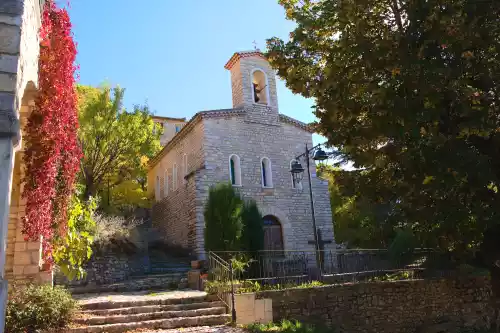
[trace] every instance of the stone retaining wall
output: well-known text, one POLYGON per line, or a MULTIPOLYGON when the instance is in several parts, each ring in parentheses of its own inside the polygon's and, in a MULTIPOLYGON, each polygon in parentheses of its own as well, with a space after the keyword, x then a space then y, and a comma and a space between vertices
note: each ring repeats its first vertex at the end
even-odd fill
POLYGON ((144 275, 144 267, 142 271, 138 267, 142 261, 142 257, 136 256, 138 257, 119 256, 115 254, 110 254, 92 258, 86 265, 85 268, 87 274, 84 279, 80 280, 69 281, 61 272, 56 272, 54 276, 54 283, 57 285, 74 286, 111 284, 124 281, 135 275, 144 275))
POLYGON ((485 328, 491 313, 488 306, 490 294, 489 278, 482 277, 452 280, 419 280, 346 284, 303 289, 291 289, 283 291, 268 291, 258 293, 258 298, 272 298, 274 320, 293 319, 325 325, 335 328, 342 332, 354 333, 359 332, 370 333, 425 332, 425 327, 440 323, 450 323, 445 332, 458 332, 459 327, 485 328))

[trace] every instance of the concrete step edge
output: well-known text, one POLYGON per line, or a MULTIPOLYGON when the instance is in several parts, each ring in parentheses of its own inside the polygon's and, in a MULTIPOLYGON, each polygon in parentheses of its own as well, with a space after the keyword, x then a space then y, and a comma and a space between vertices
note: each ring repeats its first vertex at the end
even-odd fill
POLYGON ((185 317, 195 317, 211 315, 219 315, 226 314, 226 308, 222 307, 214 307, 212 308, 205 308, 189 310, 169 311, 161 311, 145 313, 120 315, 100 316, 94 316, 82 318, 78 318, 73 321, 74 323, 92 326, 107 324, 137 322, 160 319, 169 319, 185 317))
POLYGON ((115 315, 132 314, 153 312, 162 311, 170 311, 187 310, 204 308, 223 307, 226 305, 221 301, 213 301, 209 302, 203 302, 195 303, 179 304, 163 305, 155 304, 151 305, 130 307, 109 309, 85 310, 77 312, 85 315, 100 316, 111 315, 115 315))
POLYGON ((113 333, 119 333, 140 328, 157 329, 172 329, 184 327, 207 326, 212 326, 225 324, 230 321, 230 315, 226 314, 221 315, 215 315, 192 317, 184 317, 168 319, 151 320, 147 321, 126 323, 112 324, 70 328, 66 330, 66 333, 98 333, 102 332, 113 333))

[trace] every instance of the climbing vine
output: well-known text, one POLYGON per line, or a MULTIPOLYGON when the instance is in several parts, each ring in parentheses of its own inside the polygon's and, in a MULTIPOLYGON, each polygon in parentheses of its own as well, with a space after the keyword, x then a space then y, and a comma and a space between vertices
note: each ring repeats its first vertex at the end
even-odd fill
POLYGON ((42 26, 40 32, 40 48, 38 84, 39 88, 37 99, 24 130, 25 149, 23 157, 25 168, 23 196, 26 200, 26 211, 23 228, 26 239, 37 240, 42 236, 44 241, 44 257, 51 262, 51 242, 55 234, 60 235, 65 233, 67 228, 67 207, 73 191, 75 177, 79 167, 81 152, 77 142, 78 119, 76 106, 75 75, 76 68, 75 64, 76 48, 71 31, 71 23, 67 11, 56 6, 53 0, 46 2, 42 17, 42 26))

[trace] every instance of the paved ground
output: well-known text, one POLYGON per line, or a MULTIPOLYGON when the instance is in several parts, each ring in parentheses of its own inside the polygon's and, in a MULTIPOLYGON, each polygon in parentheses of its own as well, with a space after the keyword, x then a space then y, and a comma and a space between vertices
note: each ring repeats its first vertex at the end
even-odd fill
POLYGON ((241 328, 226 326, 200 326, 202 327, 181 328, 177 329, 161 330, 154 331, 148 330, 138 330, 127 332, 128 333, 249 333, 241 328))
POLYGON ((126 292, 99 293, 91 294, 82 294, 72 296, 81 304, 85 304, 108 301, 118 302, 119 301, 137 301, 155 299, 173 299, 195 297, 206 296, 205 292, 189 290, 183 291, 148 291, 126 292))

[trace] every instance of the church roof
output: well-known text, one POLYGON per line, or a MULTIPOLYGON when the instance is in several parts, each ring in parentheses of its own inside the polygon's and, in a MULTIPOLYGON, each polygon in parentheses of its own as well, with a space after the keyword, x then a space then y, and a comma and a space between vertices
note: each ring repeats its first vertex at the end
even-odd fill
POLYGON ((233 67, 236 62, 243 58, 251 57, 255 56, 263 58, 265 60, 267 60, 263 53, 258 49, 253 50, 236 52, 233 55, 225 65, 224 68, 228 70, 229 70, 233 67))
MULTIPOLYGON (((222 109, 203 111, 197 112, 167 144, 163 148, 155 157, 151 159, 149 166, 150 168, 155 166, 168 151, 178 142, 188 134, 199 121, 206 118, 212 118, 225 117, 233 115, 245 115, 246 112, 244 108, 235 108, 231 109, 222 109)), ((279 122, 288 123, 314 134, 314 128, 309 124, 304 123, 291 117, 287 116, 283 114, 279 114, 279 122)))

